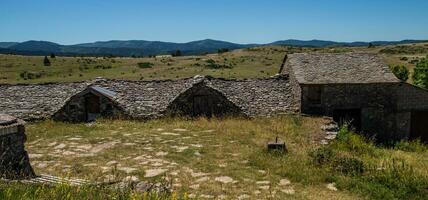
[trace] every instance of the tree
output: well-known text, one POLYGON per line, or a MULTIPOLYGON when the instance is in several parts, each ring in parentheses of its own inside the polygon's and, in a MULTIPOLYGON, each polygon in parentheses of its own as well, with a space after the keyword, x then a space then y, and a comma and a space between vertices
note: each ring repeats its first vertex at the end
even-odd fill
POLYGON ((416 65, 415 69, 414 67, 413 80, 414 84, 423 88, 424 88, 428 89, 428 56, 426 56, 426 58, 421 59, 416 65))
POLYGON ((171 54, 173 55, 171 56, 175 57, 182 56, 182 54, 180 50, 177 50, 171 54))
POLYGON ((53 58, 55 58, 57 56, 53 53, 51 53, 50 57, 53 58))
POLYGON ((219 54, 224 53, 229 51, 229 49, 227 48, 222 48, 218 49, 218 52, 219 54))
POLYGON ((408 80, 409 75, 409 71, 405 66, 401 65, 397 65, 392 68, 392 72, 394 73, 397 78, 404 82, 408 80))
POLYGON ((51 65, 50 61, 46 55, 43 62, 44 64, 44 66, 50 66, 51 65))
POLYGON ((373 43, 369 43, 368 46, 368 48, 372 48, 375 47, 373 43))

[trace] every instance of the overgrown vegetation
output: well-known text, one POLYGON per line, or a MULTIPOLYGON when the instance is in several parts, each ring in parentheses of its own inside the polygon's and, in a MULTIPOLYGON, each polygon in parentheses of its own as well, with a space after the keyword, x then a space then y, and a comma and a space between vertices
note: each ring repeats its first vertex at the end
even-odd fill
POLYGON ((417 63, 415 69, 414 67, 413 80, 414 84, 415 84, 423 88, 424 88, 428 89, 428 56, 426 56, 426 57, 422 59, 417 63))
MULTIPOLYGON (((328 179, 337 183, 338 188, 356 192, 370 199, 424 199, 428 198, 428 177, 426 172, 417 170, 405 159, 396 157, 390 154, 389 150, 374 145, 373 142, 347 130, 346 126, 341 128, 336 141, 330 145, 319 149, 311 153, 313 163, 317 166, 328 169, 329 172, 328 179)), ((396 149, 402 149, 410 151, 426 152, 426 146, 418 142, 401 142, 396 145, 396 149)))
POLYGON ((406 82, 408 80, 409 76, 409 71, 405 66, 401 65, 397 65, 393 67, 392 66, 392 71, 398 79, 399 79, 404 82, 406 82))

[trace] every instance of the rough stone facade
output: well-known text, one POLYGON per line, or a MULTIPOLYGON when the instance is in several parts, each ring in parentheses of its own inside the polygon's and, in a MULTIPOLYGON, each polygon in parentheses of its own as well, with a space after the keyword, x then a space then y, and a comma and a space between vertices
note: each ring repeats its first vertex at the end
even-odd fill
POLYGON ((279 113, 288 113, 297 111, 296 103, 287 77, 280 76, 266 79, 236 80, 227 80, 201 76, 197 76, 188 79, 159 81, 132 81, 99 79, 89 82, 37 85, 0 85, 0 113, 13 114, 28 120, 34 120, 48 118, 53 118, 61 120, 79 121, 84 118, 85 107, 83 97, 87 90, 92 87, 99 87, 117 94, 108 98, 105 94, 99 94, 101 100, 106 99, 105 103, 99 103, 102 105, 110 102, 114 105, 113 118, 119 115, 135 119, 149 119, 158 118, 170 113, 169 106, 179 97, 196 86, 202 86, 210 89, 221 98, 227 99, 237 107, 244 116, 267 116, 279 113), (75 111, 70 110, 71 104, 75 111))
POLYGON ((293 93, 300 103, 299 108, 302 113, 331 116, 337 120, 350 118, 359 132, 370 136, 374 136, 381 141, 394 141, 407 138, 412 138, 412 132, 418 131, 416 136, 426 141, 427 132, 421 131, 413 127, 416 123, 411 117, 413 112, 418 112, 419 118, 428 122, 428 116, 425 120, 423 116, 428 109, 428 91, 416 87, 409 84, 399 82, 375 54, 296 54, 289 57, 282 72, 290 77, 290 84, 293 89, 293 93))
POLYGON ((29 162, 29 158, 27 152, 25 151, 24 144, 26 140, 24 121, 15 118, 8 115, 4 115, 0 114, 0 178, 13 179, 19 179, 30 178, 36 176, 29 162))
POLYGON ((90 121, 88 114, 88 99, 94 99, 98 101, 99 105, 92 105, 92 107, 99 107, 94 109, 99 110, 97 111, 98 117, 111 118, 126 118, 126 115, 124 113, 111 98, 113 98, 95 90, 91 87, 90 87, 70 98, 61 109, 54 114, 53 118, 58 120, 75 122, 90 121))

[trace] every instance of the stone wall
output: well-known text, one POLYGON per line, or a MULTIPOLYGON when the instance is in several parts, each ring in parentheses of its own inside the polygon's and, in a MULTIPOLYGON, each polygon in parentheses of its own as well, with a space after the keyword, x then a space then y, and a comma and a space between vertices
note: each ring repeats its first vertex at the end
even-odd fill
POLYGON ((6 115, 0 115, 0 178, 13 179, 19 179, 30 178, 36 176, 29 162, 28 154, 25 150, 24 144, 26 140, 24 122, 13 117, 6 115))
POLYGON ((302 113, 316 114, 332 116, 336 110, 341 110, 360 109, 361 123, 361 132, 370 136, 376 136, 376 138, 383 141, 391 139, 392 140, 403 138, 406 133, 397 134, 396 111, 396 96, 394 91, 396 90, 396 84, 388 84, 340 84, 318 85, 301 85, 302 97, 302 113), (314 104, 309 100, 308 93, 313 87, 321 87, 321 98, 319 104, 314 104))
POLYGON ((242 110, 229 100, 219 91, 207 86, 202 82, 195 85, 183 93, 172 102, 168 107, 166 113, 169 115, 187 116, 196 117, 202 116, 213 117, 234 116, 243 115, 242 110))
POLYGON ((93 95, 99 97, 100 101, 99 100, 100 112, 100 117, 109 118, 126 118, 126 116, 122 110, 110 99, 102 95, 92 91, 88 89, 74 96, 57 112, 53 115, 53 119, 63 121, 80 122, 87 121, 87 114, 86 101, 85 103, 87 97, 93 95))
POLYGON ((405 83, 378 83, 376 84, 339 84, 317 85, 300 85, 302 93, 302 102, 301 109, 303 113, 314 114, 318 114, 332 116, 334 111, 340 109, 361 109, 361 132, 371 136, 375 136, 380 140, 384 141, 389 140, 399 140, 408 138, 410 134, 411 116, 411 111, 428 111, 428 93, 427 91, 405 83), (319 105, 313 105, 308 99, 308 92, 311 87, 321 87, 321 101, 319 105))

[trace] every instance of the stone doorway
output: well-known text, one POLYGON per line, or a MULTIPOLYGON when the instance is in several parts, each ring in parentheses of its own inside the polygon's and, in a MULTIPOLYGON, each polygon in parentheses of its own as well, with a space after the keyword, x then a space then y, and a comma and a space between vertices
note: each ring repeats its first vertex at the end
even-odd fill
POLYGON ((341 126, 346 123, 348 123, 351 127, 351 129, 353 129, 358 132, 361 131, 361 109, 337 109, 333 111, 333 120, 335 121, 341 126))
POLYGON ((86 121, 90 122, 91 121, 95 121, 97 117, 101 114, 100 101, 100 97, 95 95, 91 93, 88 93, 85 97, 85 103, 86 117, 86 121))
POLYGON ((202 116, 207 117, 217 117, 242 115, 242 110, 226 98, 223 94, 216 90, 210 87, 206 86, 202 84, 198 84, 189 89, 177 97, 168 107, 166 111, 167 114, 172 115, 184 116, 193 117, 198 117, 202 116))
POLYGON ((422 142, 427 143, 428 143, 428 111, 416 111, 411 113, 411 126, 410 139, 420 139, 422 142))

